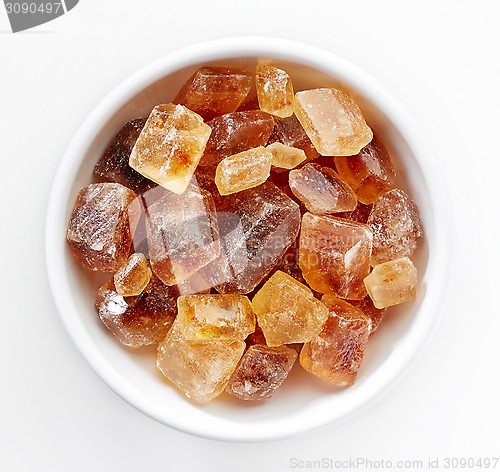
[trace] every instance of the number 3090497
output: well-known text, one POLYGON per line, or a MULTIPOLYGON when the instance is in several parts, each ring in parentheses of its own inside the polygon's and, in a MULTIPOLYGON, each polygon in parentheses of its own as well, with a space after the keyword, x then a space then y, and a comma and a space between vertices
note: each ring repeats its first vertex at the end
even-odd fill
POLYGON ((37 4, 36 3, 20 2, 14 2, 12 3, 6 3, 7 14, 33 14, 37 13, 46 14, 58 13, 62 7, 62 2, 49 2, 37 4))

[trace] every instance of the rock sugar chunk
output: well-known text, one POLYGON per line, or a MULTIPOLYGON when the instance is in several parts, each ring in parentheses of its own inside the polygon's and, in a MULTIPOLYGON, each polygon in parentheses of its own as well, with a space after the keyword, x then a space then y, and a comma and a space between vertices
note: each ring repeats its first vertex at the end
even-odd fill
POLYGON ((258 323, 264 334, 268 346, 278 346, 293 343, 301 343, 309 341, 317 334, 328 317, 328 310, 325 305, 315 298, 310 289, 282 271, 276 271, 257 293, 252 300, 252 304, 258 323))
POLYGON ((315 160, 319 155, 318 151, 316 150, 301 124, 295 115, 283 119, 275 118, 275 126, 267 144, 271 144, 277 142, 290 147, 302 149, 306 155, 307 161, 315 160))
POLYGON ((297 237, 300 226, 300 211, 298 205, 272 183, 266 182, 260 186, 230 196, 217 198, 216 203, 222 254, 214 261, 199 271, 220 293, 249 293, 266 277, 297 237))
POLYGON ((308 343, 304 344, 300 356, 300 364, 309 372, 337 386, 351 386, 355 380, 364 356, 365 347, 371 331, 371 321, 369 317, 364 315, 359 309, 350 304, 331 295, 325 295, 321 300, 329 309, 329 316, 320 333, 308 343))
POLYGON ((178 290, 174 287, 169 287, 163 284, 158 278, 153 275, 150 281, 139 297, 124 297, 116 291, 113 279, 110 280, 99 289, 96 299, 95 306, 101 320, 108 329, 116 336, 119 341, 127 346, 135 348, 158 343, 165 338, 177 314, 177 304, 178 290))
POLYGON ((166 377, 190 399, 203 403, 207 402, 221 394, 242 357, 246 344, 242 341, 219 340, 215 341, 190 341, 177 336, 174 330, 171 330, 165 339, 158 347, 157 366, 161 373, 166 377))
POLYGON ((183 296, 178 298, 178 314, 175 324, 176 330, 184 339, 196 341, 225 340, 244 340, 247 336, 255 331, 255 317, 249 300, 245 296, 233 294, 209 294, 207 295, 199 295, 183 296))
POLYGON ((305 279, 312 289, 321 293, 333 294, 346 299, 363 299, 366 295, 363 279, 369 274, 373 238, 371 230, 367 225, 327 215, 315 215, 310 212, 303 215, 300 237, 299 264, 305 279))
POLYGON ((135 193, 122 185, 117 183, 101 183, 97 184, 91 184, 80 191, 76 200, 67 230, 67 241, 74 259, 85 268, 95 271, 114 272, 126 261, 130 252, 133 236, 139 220, 141 209, 135 193))
POLYGON ((290 76, 283 70, 269 65, 259 64, 256 70, 256 87, 258 100, 260 109, 275 116, 283 118, 293 115, 293 104, 294 96, 293 85, 290 76))
POLYGON ((133 253, 128 259, 125 264, 120 267, 116 272, 114 276, 114 282, 117 293, 125 297, 136 296, 140 295, 149 283, 152 273, 147 263, 145 256, 141 253, 133 253))
POLYGON ((119 183, 129 188, 138 194, 143 192, 155 185, 152 181, 140 174, 130 167, 129 160, 133 148, 146 122, 147 118, 138 118, 131 121, 127 122, 110 143, 99 160, 94 169, 94 174, 97 179, 102 182, 114 182, 119 183))
POLYGON ((373 232, 372 266, 394 259, 412 255, 417 246, 418 239, 423 236, 423 229, 419 214, 418 208, 405 192, 399 189, 393 189, 379 197, 375 203, 367 221, 373 232))
POLYGON ((179 284, 187 279, 198 270, 218 257, 220 253, 220 247, 218 229, 213 198, 209 192, 191 184, 187 190, 180 196, 169 191, 147 209, 146 220, 147 240, 149 251, 151 267, 154 273, 167 285, 179 284))
POLYGON ((244 354, 237 368, 230 379, 226 387, 226 392, 242 400, 263 400, 271 397, 286 379, 296 360, 297 354, 295 350, 285 346, 275 347, 269 347, 265 345, 253 345, 244 354))
POLYGON ((318 152, 324 156, 351 156, 356 154, 373 139, 373 133, 366 123, 359 107, 349 96, 339 90, 332 88, 320 88, 298 92, 295 96, 294 107, 295 114, 318 152))
POLYGON ((386 308, 382 308, 380 309, 375 307, 371 298, 367 295, 364 299, 360 300, 351 300, 350 303, 361 310, 364 314, 370 318, 372 322, 371 333, 372 334, 376 331, 382 320, 386 312, 386 308))
POLYGON ((415 299, 416 295, 417 271, 412 261, 407 257, 396 259, 375 266, 369 276, 364 279, 364 282, 369 295, 372 300, 375 307, 381 309, 415 299))
POLYGON ((211 132, 211 128, 203 122, 202 117, 182 105, 162 104, 154 107, 130 155, 129 164, 136 171, 174 193, 180 194, 185 191, 202 156, 211 132))
POLYGON ((209 166, 216 165, 223 159, 229 156, 257 147, 266 145, 274 128, 274 119, 268 114, 258 110, 232 112, 215 118, 206 123, 211 127, 212 132, 208 141, 202 158, 200 162, 200 166, 209 166))
POLYGON ((202 67, 196 71, 184 85, 174 100, 175 103, 181 104, 192 110, 202 116, 206 121, 218 116, 236 111, 247 96, 250 90, 252 82, 252 77, 250 73, 244 70, 219 67, 202 67))
POLYGON ((267 149, 271 152, 272 156, 272 168, 285 169, 289 170, 294 168, 307 159, 305 152, 301 149, 288 146, 278 142, 275 142, 267 146, 267 149))
POLYGON ((350 186, 355 192, 359 201, 365 204, 371 204, 382 194, 389 190, 393 187, 396 176, 396 172, 386 149, 378 137, 374 136, 373 140, 367 145, 355 156, 343 157, 335 157, 335 164, 339 174, 350 186))
POLYGON ((262 146, 227 157, 218 164, 216 172, 215 181, 220 195, 230 195, 251 188, 256 187, 265 182, 270 175, 272 155, 265 147, 262 146))
POLYGON ((297 170, 292 170, 289 174, 289 185, 294 195, 301 200, 310 212, 317 214, 327 214, 352 211, 356 208, 357 202, 356 196, 349 186, 345 183, 333 169, 326 167, 322 167, 317 164, 309 163, 297 170))

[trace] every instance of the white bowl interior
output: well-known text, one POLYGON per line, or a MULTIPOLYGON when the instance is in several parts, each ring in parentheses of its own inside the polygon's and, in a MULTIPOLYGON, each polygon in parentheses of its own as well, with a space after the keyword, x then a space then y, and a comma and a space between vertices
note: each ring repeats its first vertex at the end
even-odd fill
POLYGON ((398 379, 411 364, 420 348, 424 345, 437 319, 439 295, 433 282, 438 277, 444 262, 444 254, 438 259, 441 236, 437 225, 439 209, 435 206, 440 186, 425 149, 404 113, 389 95, 367 75, 331 54, 294 43, 233 40, 195 47, 166 57, 146 68, 118 87, 95 111, 76 136, 63 161, 54 186, 47 222, 47 258, 50 280, 61 315, 76 344, 96 371, 119 395, 150 416, 173 427, 205 437, 234 440, 263 440, 285 437, 338 420, 368 405, 398 379), (111 275, 86 272, 75 264, 65 242, 65 229, 78 191, 90 183, 94 165, 110 140, 126 121, 141 116, 147 116, 154 105, 171 101, 185 80, 202 64, 242 66, 251 70, 263 58, 288 71, 297 90, 318 87, 339 87, 349 92, 361 107, 369 124, 381 137, 388 148, 398 173, 398 186, 406 190, 418 204, 426 233, 413 259, 420 274, 416 301, 390 309, 380 328, 371 338, 356 383, 348 389, 335 388, 307 373, 297 364, 283 386, 274 397, 265 402, 245 403, 225 394, 208 404, 200 406, 189 401, 158 372, 155 366, 155 349, 151 347, 135 350, 122 347, 102 324, 95 313, 94 301, 97 288, 111 275))

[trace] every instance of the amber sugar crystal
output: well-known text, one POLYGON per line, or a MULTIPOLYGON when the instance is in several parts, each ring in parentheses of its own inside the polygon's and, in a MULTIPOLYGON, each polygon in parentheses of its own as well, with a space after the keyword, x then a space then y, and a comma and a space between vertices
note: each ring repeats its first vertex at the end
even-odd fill
POLYGON ((223 158, 257 147, 266 145, 274 128, 274 119, 268 114, 258 110, 251 110, 224 114, 211 120, 207 123, 212 130, 210 137, 205 148, 203 156, 200 162, 200 166, 208 166, 217 165, 223 158))
POLYGON ((116 291, 113 278, 99 289, 95 303, 95 307, 102 322, 117 338, 120 342, 127 346, 136 348, 145 345, 156 344, 165 338, 177 314, 177 307, 176 302, 178 295, 177 288, 164 285, 154 274, 140 296, 134 297, 124 297, 116 291))
POLYGON ((173 192, 180 194, 185 191, 201 158, 208 140, 211 133, 211 128, 203 122, 202 117, 182 105, 170 104, 155 105, 131 153, 129 161, 130 166, 144 176, 173 192))
POLYGON ((364 282, 369 295, 373 301, 375 307, 381 309, 415 299, 416 295, 417 271, 412 261, 407 257, 396 259, 375 266, 369 276, 364 279, 364 282))
POLYGON ((265 182, 270 175, 272 155, 265 147, 261 146, 228 157, 222 160, 217 166, 215 180, 220 195, 230 195, 251 188, 255 187, 265 182))
POLYGON ((309 288, 284 272, 276 271, 252 299, 252 305, 258 321, 266 339, 268 346, 279 346, 285 344, 307 342, 318 333, 328 316, 328 310, 320 301, 315 298, 309 288))
POLYGON ((321 167, 319 164, 309 163, 297 170, 292 170, 289 174, 289 185, 294 195, 301 200, 310 212, 317 214, 327 214, 352 211, 356 208, 357 202, 356 196, 349 186, 345 183, 335 171, 328 167, 321 167))
POLYGON ((335 157, 335 164, 339 174, 351 187, 355 192, 359 201, 365 204, 371 204, 381 195, 393 187, 396 176, 396 172, 386 149, 380 139, 375 135, 373 140, 359 151, 355 156, 343 157, 335 157))
POLYGON ((293 85, 290 76, 283 70, 269 65, 259 64, 256 69, 256 87, 258 100, 260 109, 266 112, 281 118, 290 117, 293 113, 293 104, 294 96, 293 85))
POLYGON ((315 215, 310 212, 303 215, 300 237, 299 263, 305 279, 311 288, 321 293, 333 294, 346 299, 363 299, 366 295, 363 279, 369 274, 373 235, 370 228, 366 225, 352 221, 327 215, 315 215))
POLYGON ((226 387, 226 392, 242 400, 263 400, 269 398, 273 395, 286 379, 296 360, 297 356, 297 351, 286 346, 274 347, 269 347, 265 345, 253 345, 244 354, 237 368, 231 377, 226 387))
POLYGON ((307 159, 305 152, 301 149, 289 146, 283 144, 278 142, 273 143, 268 145, 267 148, 272 154, 272 167, 282 169, 292 169, 307 159))
POLYGON ((322 301, 329 309, 329 315, 320 333, 308 343, 304 344, 300 354, 300 363, 304 369, 320 378, 338 386, 351 386, 355 380, 364 356, 365 347, 371 331, 371 321, 369 317, 364 315, 360 310, 349 303, 330 295, 324 295, 322 301))
POLYGON ((358 308, 362 311, 362 313, 370 318, 372 323, 371 326, 371 335, 375 332, 379 326, 387 310, 386 308, 379 308, 381 309, 375 307, 372 300, 368 294, 366 297, 361 300, 350 300, 349 303, 358 308))
POLYGON ((200 341, 221 340, 244 340, 247 336, 255 331, 255 317, 249 299, 243 295, 227 294, 208 294, 206 295, 199 295, 183 296, 178 298, 178 314, 175 324, 177 332, 186 340, 200 341))
POLYGON ((112 272, 116 270, 126 261, 130 251, 132 240, 141 212, 139 203, 133 191, 118 183, 101 183, 97 184, 91 184, 80 191, 76 200, 69 222, 66 236, 69 247, 74 258, 77 262, 86 268, 95 271, 112 272))
POLYGON ((202 116, 206 121, 218 116, 236 111, 248 94, 250 90, 252 82, 252 75, 248 72, 241 69, 218 67, 202 67, 196 71, 184 85, 174 100, 174 102, 183 105, 202 116))
POLYGON ((366 123, 359 107, 350 97, 341 91, 333 88, 321 88, 296 92, 294 106, 294 112, 317 151, 324 156, 351 156, 356 154, 372 140, 373 133, 366 123))
POLYGON ((140 295, 148 284, 152 274, 144 255, 140 253, 133 253, 128 259, 115 273, 114 278, 114 282, 117 293, 127 297, 140 295))

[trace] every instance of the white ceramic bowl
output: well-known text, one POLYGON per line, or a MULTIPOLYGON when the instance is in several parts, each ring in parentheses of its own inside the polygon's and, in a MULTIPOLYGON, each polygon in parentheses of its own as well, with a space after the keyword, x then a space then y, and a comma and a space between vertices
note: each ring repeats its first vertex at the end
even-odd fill
POLYGON ((331 53, 299 43, 269 38, 231 38, 199 44, 170 54, 143 68, 113 90, 90 115, 75 136, 62 161, 54 183, 47 216, 46 243, 48 272, 54 297, 63 322, 80 351, 102 379, 119 395, 135 407, 160 422, 183 431, 208 438, 239 441, 259 441, 288 437, 343 419, 371 404, 394 385, 413 364, 435 328, 446 287, 449 270, 449 243, 450 231, 440 175, 415 125, 398 103, 381 85, 363 71, 331 53), (419 271, 418 295, 416 301, 393 309, 369 343, 356 383, 349 389, 336 389, 297 368, 293 371, 280 391, 270 400, 251 405, 233 399, 227 395, 203 406, 191 403, 159 374, 155 367, 154 349, 148 348, 137 351, 124 348, 106 330, 97 317, 93 305, 97 286, 109 276, 90 274, 75 264, 68 250, 65 239, 66 226, 78 191, 90 182, 93 167, 108 142, 127 120, 147 115, 154 105, 171 100, 184 82, 198 66, 208 64, 254 66, 261 57, 271 58, 291 74, 296 89, 329 86, 343 87, 355 96, 369 123, 380 135, 391 153, 399 175, 399 184, 412 196, 420 210, 426 235, 413 258, 419 271))

